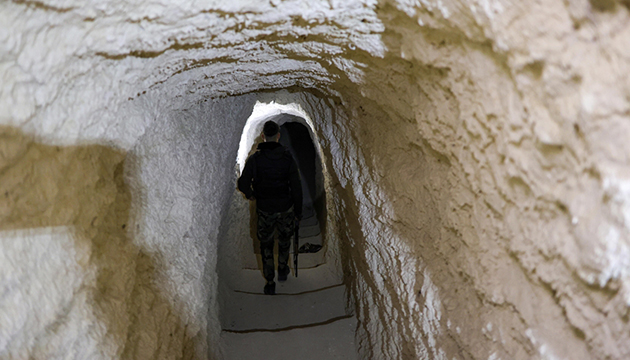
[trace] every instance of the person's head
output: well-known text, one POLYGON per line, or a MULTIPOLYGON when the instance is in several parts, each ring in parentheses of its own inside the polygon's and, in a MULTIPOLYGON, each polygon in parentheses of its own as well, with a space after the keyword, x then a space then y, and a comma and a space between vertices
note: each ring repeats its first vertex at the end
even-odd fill
POLYGON ((274 121, 268 121, 264 124, 262 136, 265 142, 277 142, 280 136, 279 127, 274 121))

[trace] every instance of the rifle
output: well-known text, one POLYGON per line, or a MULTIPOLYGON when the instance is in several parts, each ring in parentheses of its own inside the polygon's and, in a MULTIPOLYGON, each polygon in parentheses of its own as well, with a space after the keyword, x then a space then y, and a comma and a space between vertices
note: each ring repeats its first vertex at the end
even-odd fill
POLYGON ((299 225, 300 221, 297 219, 295 219, 295 224, 294 245, 294 262, 295 276, 297 279, 298 275, 298 258, 299 238, 299 225))

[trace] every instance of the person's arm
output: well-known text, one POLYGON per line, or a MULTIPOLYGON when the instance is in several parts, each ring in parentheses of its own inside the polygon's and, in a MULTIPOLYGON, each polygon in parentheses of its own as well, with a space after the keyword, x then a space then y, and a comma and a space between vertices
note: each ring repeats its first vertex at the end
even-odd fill
POLYGON ((253 156, 250 156, 247 160, 244 168, 242 173, 237 182, 238 190, 244 194, 247 199, 252 200, 254 199, 254 195, 252 187, 252 183, 254 175, 254 165, 255 167, 254 161, 252 161, 253 156))
POLYGON ((302 219, 302 213, 303 199, 301 179, 299 171, 294 159, 292 158, 290 169, 289 178, 291 190, 292 200, 293 198, 294 210, 295 215, 298 219, 302 219))

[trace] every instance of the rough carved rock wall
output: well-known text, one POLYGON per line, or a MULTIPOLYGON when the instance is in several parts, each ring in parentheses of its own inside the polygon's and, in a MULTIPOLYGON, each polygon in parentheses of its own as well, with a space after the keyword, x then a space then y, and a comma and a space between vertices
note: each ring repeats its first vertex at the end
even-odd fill
MULTIPOLYGON (((479 8, 437 7, 403 13, 384 8, 385 41, 390 51, 384 60, 371 63, 359 91, 374 102, 353 99, 351 118, 359 120, 357 141, 373 180, 378 178, 382 193, 369 192, 373 206, 371 230, 365 230, 368 220, 358 222, 365 235, 377 230, 383 235, 361 245, 367 261, 356 264, 358 294, 373 293, 373 298, 364 297, 362 308, 369 309, 383 301, 405 304, 388 316, 417 320, 382 326, 382 320, 372 326, 388 333, 416 334, 423 331, 438 334, 437 347, 430 336, 423 342, 410 341, 406 347, 382 341, 380 354, 416 353, 438 358, 442 349, 449 356, 511 358, 625 358, 630 350, 627 346, 629 293, 628 281, 627 160, 619 140, 628 136, 628 53, 624 41, 630 28, 627 8, 618 4, 602 14, 585 2, 582 6, 544 3, 540 6, 495 3, 485 22, 479 8), (409 252, 384 257, 382 238, 389 238, 394 248, 410 248, 409 252), (398 287, 387 284, 387 279, 409 276, 398 287), (415 21, 406 18, 414 12, 415 21), (414 29, 415 22, 425 25, 414 29)), ((353 182, 357 199, 363 194, 367 178, 353 182)), ((356 209, 357 216, 365 212, 363 200, 356 209)), ((357 159, 351 151, 345 159, 357 159)), ((367 311, 366 320, 375 318, 367 311)))
POLYGON ((358 336, 363 358, 520 359, 524 358, 619 359, 630 357, 628 314, 630 303, 630 209, 628 151, 630 100, 630 24, 626 0, 523 3, 504 0, 438 1, 359 1, 181 2, 57 1, 8 1, 0 5, 0 70, 1 171, 0 355, 18 357, 176 358, 217 357, 216 253, 218 228, 232 193, 233 169, 240 132, 256 98, 273 98, 276 89, 308 92, 324 101, 301 102, 314 119, 333 184, 329 209, 337 217, 343 262, 360 325, 358 336))

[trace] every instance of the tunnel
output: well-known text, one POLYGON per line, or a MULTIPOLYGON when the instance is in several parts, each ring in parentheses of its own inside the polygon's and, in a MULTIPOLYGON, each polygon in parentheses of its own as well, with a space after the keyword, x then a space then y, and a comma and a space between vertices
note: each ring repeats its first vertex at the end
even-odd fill
MULTIPOLYGON (((226 310, 240 293, 272 304, 289 296, 264 297, 254 249, 251 206, 236 190, 236 178, 266 119, 282 122, 284 138, 300 144, 294 155, 316 160, 303 169, 324 245, 302 276, 288 279, 286 287, 327 280, 339 293, 342 313, 330 318, 351 326, 351 339, 338 345, 360 359, 630 359, 630 187, 630 5, 624 0, 517 2, 505 0, 323 0, 143 1, 9 0, 0 6, 0 359, 225 359, 235 348, 226 338, 243 334, 226 329, 226 310), (257 289, 242 288, 244 271, 260 281, 257 289)), ((307 296, 322 293, 306 288, 296 292, 307 296)))

